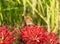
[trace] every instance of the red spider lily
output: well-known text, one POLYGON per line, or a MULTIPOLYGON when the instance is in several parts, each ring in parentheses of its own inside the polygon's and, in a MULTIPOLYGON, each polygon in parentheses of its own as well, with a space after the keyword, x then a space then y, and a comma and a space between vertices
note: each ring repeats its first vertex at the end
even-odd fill
POLYGON ((45 32, 47 31, 43 28, 36 26, 29 26, 31 27, 27 26, 26 27, 20 30, 20 32, 19 32, 22 39, 25 43, 26 44, 57 44, 58 39, 56 34, 52 33, 45 32))
POLYGON ((0 28, 0 44, 13 44, 14 39, 13 36, 12 32, 9 32, 6 28, 5 26, 1 27, 0 28))
POLYGON ((51 33, 47 33, 47 37, 50 43, 51 44, 59 44, 59 43, 58 39, 57 34, 50 32, 51 33))

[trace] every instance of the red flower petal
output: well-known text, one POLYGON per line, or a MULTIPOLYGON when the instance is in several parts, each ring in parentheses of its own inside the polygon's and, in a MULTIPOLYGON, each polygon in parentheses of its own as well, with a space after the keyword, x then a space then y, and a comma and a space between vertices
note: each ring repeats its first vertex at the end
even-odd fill
POLYGON ((57 44, 58 39, 56 34, 51 33, 47 33, 45 29, 37 26, 24 26, 26 27, 20 30, 21 37, 23 41, 28 41, 24 44, 57 44))
POLYGON ((4 25, 3 27, 0 27, 0 38, 1 40, 0 40, 0 44, 9 44, 12 43, 13 44, 14 39, 12 35, 14 34, 11 32, 8 31, 4 25), (2 41, 2 42, 1 42, 2 41))

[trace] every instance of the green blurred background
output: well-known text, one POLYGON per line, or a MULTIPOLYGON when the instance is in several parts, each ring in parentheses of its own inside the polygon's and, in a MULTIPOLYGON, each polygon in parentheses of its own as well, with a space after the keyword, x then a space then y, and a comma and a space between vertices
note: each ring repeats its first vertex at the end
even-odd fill
POLYGON ((9 26, 18 27, 23 27, 25 25, 24 21, 25 23, 26 21, 27 25, 31 25, 29 23, 33 23, 34 25, 38 25, 38 26, 46 28, 49 33, 52 29, 52 32, 58 33, 59 37, 60 35, 59 36, 60 32, 60 0, 0 0, 0 26, 5 25, 9 27, 9 26), (26 18, 25 19, 25 17, 26 17, 26 18), (27 19, 27 17, 28 17, 28 18, 27 19))

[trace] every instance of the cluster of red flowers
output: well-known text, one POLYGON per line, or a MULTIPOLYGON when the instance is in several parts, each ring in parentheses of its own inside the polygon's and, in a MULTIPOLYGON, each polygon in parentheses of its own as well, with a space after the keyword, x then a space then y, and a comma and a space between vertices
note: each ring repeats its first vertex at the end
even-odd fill
MULTIPOLYGON (((56 34, 51 32, 50 33, 45 30, 44 28, 36 26, 25 26, 25 28, 22 28, 19 33, 20 36, 24 43, 25 44, 60 44, 58 42, 58 38, 56 34)), ((13 33, 7 30, 5 26, 1 27, 0 28, 0 44, 13 44, 14 40, 13 35, 13 33)))
POLYGON ((6 28, 5 26, 1 27, 0 28, 0 44, 13 44, 14 39, 12 35, 13 35, 11 31, 10 33, 6 28))
POLYGON ((43 28, 36 26, 26 26, 26 27, 21 29, 19 33, 20 33, 20 36, 25 43, 26 44, 58 44, 58 38, 56 34, 51 32, 49 33, 43 28))

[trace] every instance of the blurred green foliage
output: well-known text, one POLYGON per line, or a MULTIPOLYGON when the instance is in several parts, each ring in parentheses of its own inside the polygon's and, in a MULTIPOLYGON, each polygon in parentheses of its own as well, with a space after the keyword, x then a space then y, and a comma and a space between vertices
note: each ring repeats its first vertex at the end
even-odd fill
POLYGON ((23 18, 26 13, 28 15, 29 13, 29 15, 32 19, 34 24, 39 26, 44 27, 46 28, 48 32, 52 30, 54 31, 52 32, 56 32, 58 29, 58 24, 59 26, 58 21, 58 16, 60 16, 59 13, 60 9, 59 4, 60 6, 60 0, 47 0, 49 1, 45 0, 0 0, 0 26, 5 25, 11 25, 16 26, 23 23, 20 22, 23 22, 24 19, 23 18))

